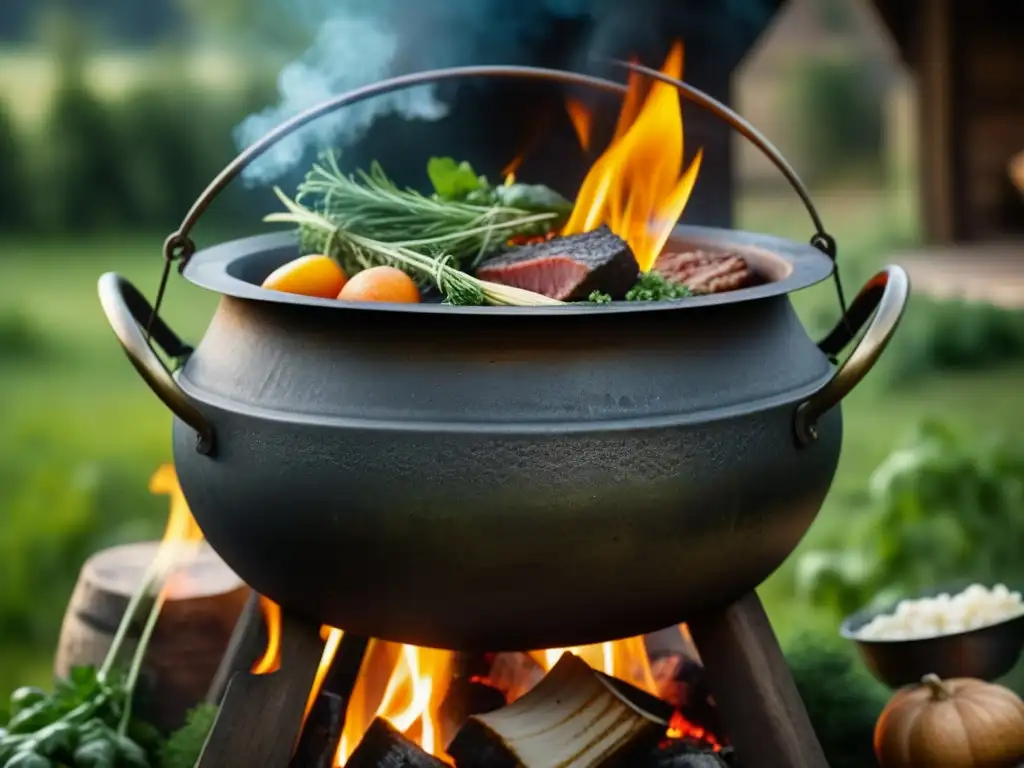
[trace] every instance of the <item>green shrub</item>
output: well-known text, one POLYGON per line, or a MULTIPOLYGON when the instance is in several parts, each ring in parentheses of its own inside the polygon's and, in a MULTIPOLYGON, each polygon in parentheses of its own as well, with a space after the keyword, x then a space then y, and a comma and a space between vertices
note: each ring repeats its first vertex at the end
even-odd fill
POLYGON ((789 646, 786 656, 799 692, 831 768, 861 768, 874 765, 873 734, 875 723, 890 695, 886 688, 872 678, 856 658, 852 649, 836 636, 804 634, 796 638, 789 646))
POLYGON ((25 359, 39 357, 45 350, 47 341, 26 314, 16 309, 5 309, 0 311, 0 360, 7 362, 17 359, 25 359))
POLYGON ((28 178, 24 155, 25 147, 17 132, 6 103, 0 102, 0 230, 21 230, 29 228, 29 201, 31 197, 31 191, 28 186, 28 178))
POLYGON ((987 369, 1024 358, 1024 311, 1000 308, 986 303, 935 299, 915 297, 893 342, 893 349, 886 357, 885 367, 889 380, 895 383, 909 383, 927 375, 946 371, 987 369))
POLYGON ((880 174, 883 142, 883 91, 877 78, 866 63, 849 57, 805 60, 798 65, 793 75, 790 101, 795 116, 794 127, 798 134, 806 167, 805 176, 816 181, 829 181, 832 176, 855 172, 862 174, 866 171, 873 177, 880 174))
POLYGON ((875 599, 888 599, 950 585, 958 581, 974 581, 989 585, 1002 582, 1016 587, 1024 583, 1024 482, 1024 439, 1007 437, 962 435, 939 423, 924 423, 909 442, 893 451, 874 472, 869 480, 870 506, 861 515, 851 516, 836 547, 806 553, 798 560, 798 586, 802 592, 819 606, 828 606, 841 614, 852 612, 875 599))

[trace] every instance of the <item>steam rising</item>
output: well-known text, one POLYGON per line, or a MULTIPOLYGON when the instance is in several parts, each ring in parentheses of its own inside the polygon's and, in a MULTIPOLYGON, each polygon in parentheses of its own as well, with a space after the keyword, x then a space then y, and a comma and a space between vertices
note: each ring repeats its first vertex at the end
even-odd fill
MULTIPOLYGON (((536 48, 551 45, 550 34, 563 21, 583 31, 571 41, 560 36, 554 45, 560 52, 563 67, 584 68, 590 56, 628 56, 647 46, 668 43, 666 36, 678 37, 714 52, 717 68, 734 65, 742 51, 751 44, 779 4, 777 0, 523 0, 251 0, 271 5, 291 23, 301 25, 312 41, 305 53, 282 70, 277 81, 278 103, 242 121, 234 135, 239 148, 248 146, 279 124, 330 96, 398 74, 448 66, 475 64, 536 64, 536 48)), ((273 182, 297 166, 310 148, 344 148, 359 140, 378 117, 394 113, 407 120, 436 121, 446 116, 449 110, 432 84, 384 95, 320 118, 274 146, 244 173, 248 184, 273 182)))
MULTIPOLYGON (((240 148, 248 146, 284 121, 331 96, 403 72, 470 63, 520 63, 533 35, 553 18, 581 18, 594 13, 595 7, 609 4, 607 0, 311 0, 292 0, 289 13, 314 28, 313 42, 301 57, 284 67, 277 80, 278 103, 246 118, 235 130, 235 139, 240 148)), ((323 117, 279 142, 245 170, 244 179, 249 185, 273 182, 298 165, 310 148, 343 148, 359 140, 378 117, 394 113, 408 120, 436 121, 446 116, 448 108, 438 97, 434 85, 410 88, 368 100, 323 117)))

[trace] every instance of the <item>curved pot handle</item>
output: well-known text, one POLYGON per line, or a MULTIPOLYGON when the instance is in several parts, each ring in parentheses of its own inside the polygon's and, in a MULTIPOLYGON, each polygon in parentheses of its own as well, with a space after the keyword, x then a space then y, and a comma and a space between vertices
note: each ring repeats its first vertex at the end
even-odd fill
POLYGON ((143 295, 123 276, 112 272, 103 274, 98 282, 99 298, 108 321, 132 364, 154 392, 176 416, 193 429, 198 434, 197 451, 206 454, 211 453, 214 442, 214 434, 212 426, 204 414, 189 401, 164 364, 147 341, 147 330, 142 327, 145 318, 153 318, 148 332, 169 357, 186 358, 193 350, 170 329, 159 316, 152 317, 152 308, 143 295))
POLYGON ((820 417, 837 405, 864 377, 873 366, 889 342, 904 312, 910 293, 909 278, 905 270, 898 266, 890 265, 881 270, 865 284, 833 331, 818 346, 826 355, 833 356, 843 349, 870 318, 870 323, 857 345, 829 382, 798 406, 795 419, 796 435, 801 444, 808 445, 818 438, 816 426, 820 417))

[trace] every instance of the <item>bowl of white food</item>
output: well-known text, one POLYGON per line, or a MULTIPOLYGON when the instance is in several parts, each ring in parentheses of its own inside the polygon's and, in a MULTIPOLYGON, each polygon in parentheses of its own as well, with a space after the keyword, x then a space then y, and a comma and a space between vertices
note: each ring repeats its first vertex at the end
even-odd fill
POLYGON ((933 673, 942 678, 968 677, 992 681, 1007 673, 1016 663, 1024 646, 1024 601, 1019 591, 1012 591, 1001 583, 990 589, 977 583, 955 593, 943 592, 933 595, 901 600, 888 606, 864 610, 849 617, 841 624, 840 632, 843 637, 854 641, 865 664, 876 678, 893 688, 917 682, 926 674, 933 673))

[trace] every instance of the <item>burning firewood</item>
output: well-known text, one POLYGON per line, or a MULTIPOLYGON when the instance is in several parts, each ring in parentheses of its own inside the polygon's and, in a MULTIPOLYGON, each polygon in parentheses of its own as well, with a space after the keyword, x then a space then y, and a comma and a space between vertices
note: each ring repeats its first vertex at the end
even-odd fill
POLYGON ((566 652, 538 685, 511 705, 490 713, 472 716, 450 744, 448 752, 460 768, 603 768, 619 764, 625 754, 652 746, 666 733, 671 708, 654 698, 596 672, 575 655, 566 652))
POLYGON ((744 259, 735 253, 714 253, 697 249, 692 251, 677 253, 663 253, 655 263, 654 271, 666 279, 685 285, 696 294, 722 293, 744 287, 755 282, 755 274, 744 259))
POLYGON ((382 718, 375 718, 367 730, 359 744, 345 764, 347 768, 447 768, 444 762, 426 752, 398 731, 382 718))

